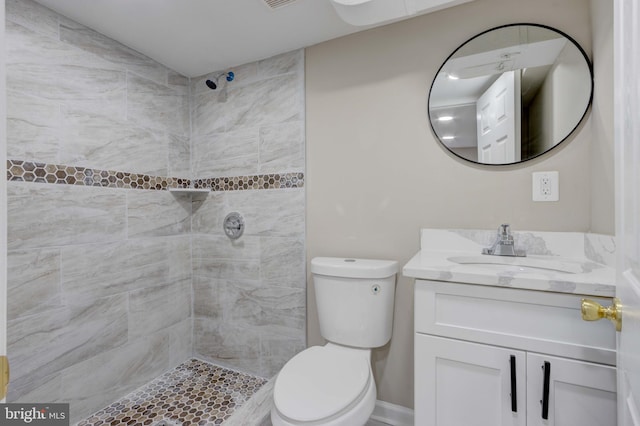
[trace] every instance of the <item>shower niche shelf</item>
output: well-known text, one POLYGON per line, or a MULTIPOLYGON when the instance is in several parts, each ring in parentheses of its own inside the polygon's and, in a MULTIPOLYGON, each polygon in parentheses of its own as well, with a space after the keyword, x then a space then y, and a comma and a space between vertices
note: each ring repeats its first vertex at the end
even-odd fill
POLYGON ((211 192, 212 191, 208 188, 169 188, 168 191, 173 193, 182 194, 207 194, 211 192))

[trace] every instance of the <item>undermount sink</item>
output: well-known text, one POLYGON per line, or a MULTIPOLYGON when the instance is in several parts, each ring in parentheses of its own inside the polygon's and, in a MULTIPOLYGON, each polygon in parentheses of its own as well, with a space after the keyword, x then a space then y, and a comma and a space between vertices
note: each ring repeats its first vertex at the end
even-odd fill
POLYGON ((454 256, 447 259, 448 261, 462 265, 470 265, 479 266, 483 268, 490 268, 498 273, 500 270, 518 272, 535 272, 550 271, 571 274, 577 274, 585 272, 581 263, 568 260, 559 260, 543 256, 516 257, 481 255, 476 256, 454 256))

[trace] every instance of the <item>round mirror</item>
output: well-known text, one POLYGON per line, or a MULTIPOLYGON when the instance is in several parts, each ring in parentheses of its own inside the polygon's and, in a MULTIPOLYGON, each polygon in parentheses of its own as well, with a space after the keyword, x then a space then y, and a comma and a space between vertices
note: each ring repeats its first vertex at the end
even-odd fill
POLYGON ((482 164, 511 164, 532 159, 550 150, 569 137, 587 113, 592 98, 593 86, 592 66, 584 50, 569 36, 552 28, 535 24, 514 24, 491 29, 472 38, 453 52, 440 68, 431 86, 428 105, 430 122, 434 132, 444 146, 454 154, 466 160, 482 164))

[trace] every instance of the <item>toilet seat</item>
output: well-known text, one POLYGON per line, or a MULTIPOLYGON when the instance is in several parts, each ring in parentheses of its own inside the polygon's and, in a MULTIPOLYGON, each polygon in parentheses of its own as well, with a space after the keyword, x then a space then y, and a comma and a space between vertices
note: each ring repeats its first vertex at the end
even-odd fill
POLYGON ((296 422, 314 422, 332 417, 351 407, 361 399, 370 386, 371 376, 369 359, 360 351, 336 347, 328 345, 321 347, 317 346, 306 349, 290 360, 282 369, 276 380, 274 388, 274 399, 275 407, 281 415, 296 422))

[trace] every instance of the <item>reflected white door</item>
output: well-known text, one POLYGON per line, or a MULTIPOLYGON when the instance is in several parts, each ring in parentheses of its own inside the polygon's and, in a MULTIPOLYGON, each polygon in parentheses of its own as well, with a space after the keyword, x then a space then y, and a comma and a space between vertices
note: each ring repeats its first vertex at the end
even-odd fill
POLYGON ((520 97, 520 76, 519 71, 510 71, 502 74, 483 94, 476 103, 477 119, 478 159, 480 163, 489 164, 505 164, 520 161, 520 110, 521 106, 520 97))
POLYGON ((617 261, 617 285, 616 292, 622 303, 623 314, 622 321, 622 329, 618 337, 618 417, 620 426, 640 426, 640 117, 639 113, 640 109, 640 0, 614 0, 614 126, 616 150, 616 217, 617 261))

